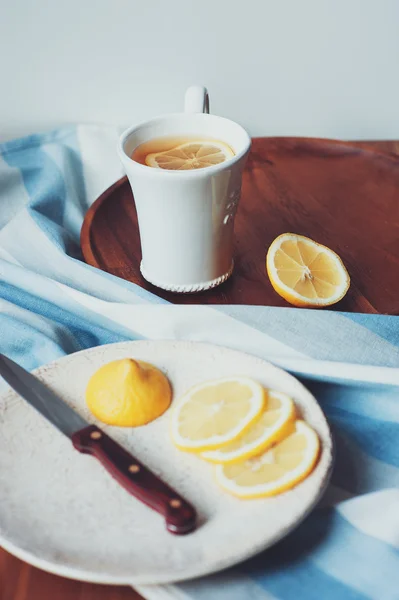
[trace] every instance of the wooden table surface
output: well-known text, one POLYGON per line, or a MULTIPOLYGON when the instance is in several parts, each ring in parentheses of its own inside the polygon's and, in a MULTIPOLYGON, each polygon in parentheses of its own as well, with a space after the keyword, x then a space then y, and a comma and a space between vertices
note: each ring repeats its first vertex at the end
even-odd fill
MULTIPOLYGON (((0 600, 136 600, 142 597, 129 587, 104 586, 79 582, 52 575, 30 566, 0 549, 0 600)), ((396 214, 378 214, 378 219, 387 221, 391 219, 391 225, 396 228, 398 235, 388 239, 388 246, 384 251, 384 256, 393 269, 396 282, 395 294, 391 289, 382 288, 380 293, 375 289, 370 290, 370 294, 364 294, 364 290, 368 289, 367 277, 362 279, 359 273, 355 272, 355 277, 362 281, 363 289, 358 298, 358 308, 368 312, 387 312, 399 314, 399 279, 398 275, 399 259, 399 224, 398 213, 399 199, 398 188, 391 190, 396 203, 396 214), (393 239, 396 247, 392 246, 393 239)), ((399 141, 387 141, 385 142, 364 142, 355 144, 361 148, 373 148, 380 152, 399 155, 399 141)), ((257 156, 258 145, 255 141, 247 178, 242 192, 249 183, 251 169, 256 171, 256 163, 258 159, 264 160, 263 156, 257 156)), ((384 186, 387 165, 383 158, 376 168, 381 170, 381 188, 385 194, 389 193, 389 187, 384 186)), ((399 161, 394 160, 391 168, 399 174, 399 161)), ((352 223, 353 231, 362 226, 361 219, 358 224, 352 223)), ((368 192, 366 179, 361 191, 365 194, 368 192)), ((377 198, 380 191, 378 185, 373 191, 377 198)), ((286 200, 289 196, 286 190, 280 190, 286 200)), ((390 199, 381 197, 382 204, 390 199)), ((301 216, 306 220, 306 214, 301 216)), ((367 211, 366 205, 363 211, 367 211)), ((251 288, 251 280, 248 284, 251 288)))
POLYGON ((86 215, 81 234, 81 247, 85 260, 93 266, 135 283, 173 303, 262 305, 271 306, 288 306, 274 291, 265 272, 265 255, 270 244, 279 234, 287 232, 305 235, 335 250, 342 259, 351 277, 351 286, 346 296, 332 309, 351 312, 399 314, 399 159, 393 152, 398 149, 396 142, 374 144, 303 138, 255 138, 243 177, 242 194, 235 221, 234 272, 228 281, 212 290, 193 294, 177 294, 163 291, 146 282, 140 274, 141 252, 137 216, 130 187, 126 177, 116 183, 93 203, 86 215))

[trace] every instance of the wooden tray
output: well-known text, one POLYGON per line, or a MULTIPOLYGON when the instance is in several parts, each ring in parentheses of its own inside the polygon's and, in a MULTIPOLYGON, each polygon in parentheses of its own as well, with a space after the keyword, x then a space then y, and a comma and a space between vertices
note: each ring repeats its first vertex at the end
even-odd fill
POLYGON ((154 287, 143 279, 139 270, 141 255, 136 213, 131 191, 126 178, 121 179, 102 194, 90 208, 85 218, 81 234, 82 253, 87 263, 137 284, 174 303, 271 305, 288 306, 273 290, 265 272, 265 254, 272 240, 282 232, 291 232, 306 235, 335 250, 342 258, 351 276, 352 284, 347 296, 333 308, 346 311, 399 314, 399 157, 391 151, 396 148, 394 142, 368 143, 350 143, 308 138, 254 138, 243 181, 242 195, 236 219, 235 271, 229 281, 213 290, 191 295, 173 294, 154 287))

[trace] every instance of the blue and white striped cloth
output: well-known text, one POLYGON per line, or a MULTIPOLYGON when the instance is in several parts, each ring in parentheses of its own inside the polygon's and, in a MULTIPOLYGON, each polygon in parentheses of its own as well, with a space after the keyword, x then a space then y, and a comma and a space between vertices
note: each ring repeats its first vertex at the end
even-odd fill
POLYGON ((138 287, 84 265, 79 248, 79 233, 84 213, 93 200, 123 173, 114 149, 118 133, 113 128, 78 126, 2 144, 0 150, 0 350, 30 370, 63 355, 96 345, 128 339, 185 339, 213 342, 262 356, 302 377, 318 397, 334 431, 337 444, 337 460, 330 487, 319 508, 289 537, 259 556, 228 571, 199 580, 168 586, 141 587, 139 591, 150 600, 358 600, 362 599, 399 600, 399 317, 244 306, 173 306, 138 287))

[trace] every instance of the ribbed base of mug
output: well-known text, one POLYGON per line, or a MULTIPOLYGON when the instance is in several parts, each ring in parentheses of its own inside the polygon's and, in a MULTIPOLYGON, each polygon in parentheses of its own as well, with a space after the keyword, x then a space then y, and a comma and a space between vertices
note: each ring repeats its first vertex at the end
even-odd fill
POLYGON ((169 284, 154 279, 148 275, 142 263, 140 265, 140 269, 141 273, 146 280, 153 285, 164 290, 179 293, 194 293, 203 291, 214 288, 223 283, 229 278, 233 271, 234 266, 234 262, 233 260, 229 271, 219 277, 212 280, 195 284, 178 284, 180 285, 169 284))

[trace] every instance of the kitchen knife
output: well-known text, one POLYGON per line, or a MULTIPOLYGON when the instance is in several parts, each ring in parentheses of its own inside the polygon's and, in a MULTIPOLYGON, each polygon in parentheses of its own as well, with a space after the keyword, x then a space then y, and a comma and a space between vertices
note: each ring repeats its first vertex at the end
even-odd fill
POLYGON ((194 530, 196 526, 196 511, 189 503, 155 475, 121 446, 95 425, 91 425, 47 387, 40 380, 13 361, 0 353, 0 373, 9 385, 22 397, 65 435, 71 439, 73 445, 79 452, 96 457, 106 469, 128 492, 154 510, 164 516, 168 531, 175 534, 185 534, 194 530))

